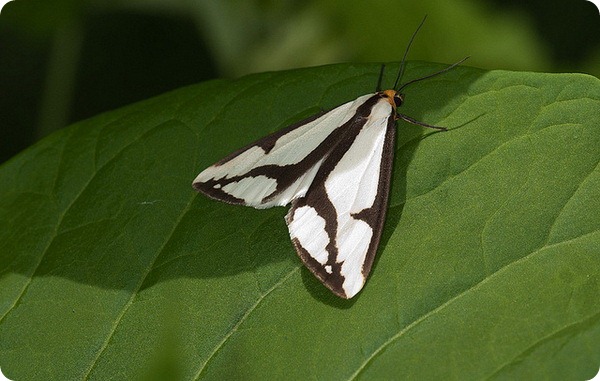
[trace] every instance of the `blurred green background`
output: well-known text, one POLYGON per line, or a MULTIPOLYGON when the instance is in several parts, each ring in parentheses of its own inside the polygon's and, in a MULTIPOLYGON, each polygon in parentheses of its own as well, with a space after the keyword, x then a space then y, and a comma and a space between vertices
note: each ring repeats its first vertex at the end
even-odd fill
POLYGON ((317 0, 198 0, 107 0, 101 1, 69 0, 15 0, 5 6, 0 14, 0 161, 5 161, 40 138, 76 121, 183 86, 215 78, 233 78, 249 73, 343 62, 380 62, 400 60, 409 38, 425 14, 429 17, 413 46, 408 59, 450 63, 470 55, 467 65, 483 68, 555 72, 581 72, 600 77, 600 15, 593 4, 583 0, 465 0, 443 1, 374 0, 366 1, 317 0))

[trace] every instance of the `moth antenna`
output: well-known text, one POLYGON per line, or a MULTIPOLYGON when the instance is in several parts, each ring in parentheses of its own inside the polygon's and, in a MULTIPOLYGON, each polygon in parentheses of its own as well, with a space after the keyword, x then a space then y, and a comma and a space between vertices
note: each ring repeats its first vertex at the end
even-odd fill
POLYGON ((409 85, 413 83, 439 75, 448 71, 459 65, 465 61, 469 58, 471 57, 467 56, 459 61, 443 69, 431 74, 425 76, 420 78, 414 79, 403 84, 397 89, 397 92, 399 92, 404 88, 409 85))
POLYGON ((395 89, 397 86, 404 73, 407 55, 412 44, 418 32, 423 25, 427 17, 427 15, 425 15, 423 19, 415 31, 412 35, 407 46, 401 62, 398 74, 395 82, 393 88, 395 89))
POLYGON ((441 131, 445 131, 449 130, 446 127, 436 126, 425 123, 415 120, 415 119, 403 114, 397 114, 397 117, 409 123, 420 126, 428 128, 435 129, 441 131))
POLYGON ((378 82, 376 88, 376 92, 380 92, 381 91, 381 87, 382 79, 384 71, 385 65, 383 64, 382 63, 380 71, 379 76, 378 82))

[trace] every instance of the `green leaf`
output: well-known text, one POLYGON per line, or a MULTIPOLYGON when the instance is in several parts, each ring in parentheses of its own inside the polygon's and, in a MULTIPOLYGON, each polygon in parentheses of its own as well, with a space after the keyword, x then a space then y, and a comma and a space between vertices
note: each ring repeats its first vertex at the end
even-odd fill
MULTIPOLYGON (((587 75, 490 72, 464 67, 408 87, 402 112, 424 122, 449 127, 450 132, 438 133, 400 122, 390 207, 377 261, 363 291, 351 301, 337 299, 302 266, 291 245, 283 219, 286 208, 263 210, 228 205, 205 198, 192 190, 191 181, 200 170, 247 143, 323 109, 328 109, 374 90, 379 70, 377 65, 337 65, 292 71, 254 75, 231 81, 220 80, 189 87, 81 122, 45 139, 0 167, 0 366, 8 378, 20 380, 123 379, 329 379, 535 379, 580 380, 593 377, 600 363, 600 126, 600 81, 587 75)), ((439 69, 440 65, 412 63, 405 79, 415 78, 439 69)), ((385 85, 393 82, 396 65, 386 72, 385 85)))

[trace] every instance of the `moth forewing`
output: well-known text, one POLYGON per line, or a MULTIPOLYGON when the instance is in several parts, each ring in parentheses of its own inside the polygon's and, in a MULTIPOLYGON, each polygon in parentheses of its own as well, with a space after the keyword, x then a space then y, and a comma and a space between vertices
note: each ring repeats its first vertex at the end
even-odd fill
POLYGON ((325 286, 340 297, 351 298, 362 289, 375 257, 385 218, 391 173, 395 135, 395 112, 386 97, 376 94, 368 100, 351 121, 346 139, 338 144, 324 162, 305 196, 294 201, 286 218, 291 237, 298 254, 305 264, 325 286))
POLYGON ((347 131, 342 128, 356 113, 357 108, 373 95, 369 94, 346 103, 325 113, 313 116, 263 138, 235 152, 201 172, 192 183, 194 188, 212 198, 225 202, 262 208, 286 205, 296 198, 305 194, 322 161, 334 147, 340 136, 347 131))

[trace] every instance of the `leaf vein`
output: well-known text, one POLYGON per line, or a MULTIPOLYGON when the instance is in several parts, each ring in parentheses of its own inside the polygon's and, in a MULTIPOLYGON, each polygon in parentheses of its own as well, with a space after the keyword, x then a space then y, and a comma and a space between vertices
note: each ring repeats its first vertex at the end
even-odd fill
POLYGON ((587 180, 591 175, 595 173, 598 168, 600 164, 600 159, 599 159, 593 169, 582 179, 569 197, 560 209, 556 215, 553 221, 548 230, 548 234, 544 246, 548 243, 552 235, 552 233, 558 220, 565 210, 567 206, 576 195, 581 187, 587 180))
POLYGON ((562 335, 575 327, 588 324, 597 320, 600 318, 600 311, 598 313, 567 325, 559 329, 552 332, 536 341, 516 355, 509 361, 504 364, 500 366, 488 376, 484 378, 490 379, 497 375, 507 368, 511 365, 520 362, 523 357, 527 354, 533 352, 534 349, 538 347, 544 343, 562 335))
POLYGON ((213 359, 226 343, 233 334, 238 330, 241 325, 252 313, 265 298, 281 285, 296 272, 302 267, 298 265, 285 275, 268 290, 259 296, 255 303, 251 306, 247 310, 238 321, 227 333, 215 347, 206 360, 200 366, 193 379, 198 380, 206 368, 209 362, 213 359))
POLYGON ((136 287, 132 291, 129 299, 122 308, 122 310, 116 318, 104 342, 99 349, 96 355, 92 360, 89 367, 82 379, 87 380, 97 363, 99 359, 108 347, 108 345, 115 333, 118 326, 126 313, 129 309, 148 275, 153 268, 154 264, 169 242, 180 223, 189 210, 196 195, 193 195, 188 201, 186 205, 173 225, 173 227, 161 246, 156 252, 156 254, 148 266, 145 272, 139 281, 136 287))
POLYGON ((508 270, 513 266, 529 260, 533 256, 543 250, 569 243, 588 236, 600 231, 598 230, 577 237, 540 248, 502 267, 495 272, 491 274, 472 286, 456 295, 437 307, 427 312, 398 332, 391 336, 376 349, 360 364, 356 370, 347 380, 354 380, 359 376, 373 360, 395 341, 424 321, 428 318, 438 313, 458 300, 481 287, 491 279, 508 270))
MULTIPOLYGON (((65 216, 67 215, 69 211, 75 204, 91 183, 99 171, 96 169, 89 179, 83 186, 81 190, 65 208, 63 212, 58 217, 54 231, 51 238, 48 240, 48 244, 44 247, 39 258, 38 262, 34 265, 30 275, 27 281, 23 286, 19 294, 15 299, 13 303, 0 318, 0 325, 5 318, 14 308, 22 298, 31 284, 37 271, 53 242, 59 235, 59 231, 65 216)), ((118 151, 115 155, 102 166, 99 170, 106 166, 128 147, 136 142, 140 138, 138 137, 118 151)), ((63 153, 66 148, 66 143, 63 150, 63 153)), ((145 133, 140 136, 143 136, 146 132, 145 133)))

